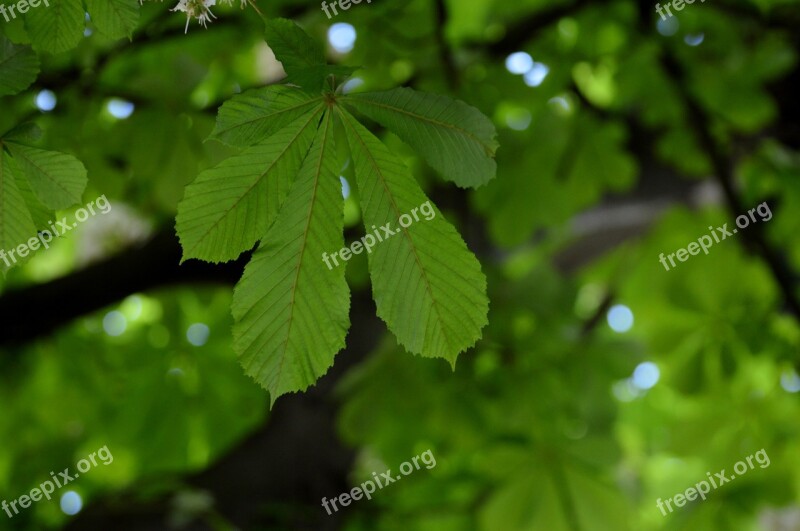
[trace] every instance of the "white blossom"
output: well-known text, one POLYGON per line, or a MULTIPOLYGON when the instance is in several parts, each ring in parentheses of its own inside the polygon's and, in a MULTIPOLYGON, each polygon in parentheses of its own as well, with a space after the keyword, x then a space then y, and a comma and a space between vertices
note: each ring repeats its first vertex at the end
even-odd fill
MULTIPOLYGON (((187 17, 185 32, 188 32, 189 23, 194 17, 205 28, 209 22, 216 18, 210 8, 217 4, 217 0, 179 0, 178 3, 171 11, 178 11, 186 13, 187 17)), ((219 0, 220 5, 231 6, 236 0, 219 0)), ((240 0, 240 6, 243 10, 247 5, 249 0, 240 0)), ((144 0, 139 0, 141 6, 144 0)))

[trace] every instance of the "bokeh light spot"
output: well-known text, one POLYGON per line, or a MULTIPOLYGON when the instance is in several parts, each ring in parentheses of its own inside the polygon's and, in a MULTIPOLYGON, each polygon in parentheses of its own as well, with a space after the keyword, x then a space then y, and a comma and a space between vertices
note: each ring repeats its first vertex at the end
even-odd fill
POLYGON ((659 19, 656 24, 657 30, 661 35, 666 36, 670 36, 674 35, 678 32, 679 28, 679 23, 676 17, 673 16, 666 19, 659 19))
POLYGON ((42 90, 37 94, 36 99, 36 106, 42 111, 47 112, 51 111, 55 108, 57 103, 57 99, 55 95, 52 91, 48 90, 42 90))
POLYGON ((106 314, 103 319, 103 330, 110 336, 114 336, 114 337, 122 335, 127 330, 127 318, 119 311, 111 311, 106 314))
POLYGON ((344 94, 348 94, 355 90, 364 84, 364 80, 358 77, 354 77, 346 81, 342 86, 342 91, 344 94))
POLYGON ((200 323, 194 323, 188 327, 186 335, 188 341, 195 346, 202 346, 207 343, 210 333, 210 329, 206 324, 200 323))
POLYGON ((556 96, 548 100, 548 104, 554 107, 560 114, 565 115, 572 113, 572 107, 569 101, 566 97, 562 96, 556 96))
POLYGON ((528 53, 519 51, 521 52, 514 52, 507 57, 505 63, 506 69, 513 74, 524 74, 530 70, 533 66, 534 62, 532 58, 528 53))
POLYGON ((631 378, 627 378, 616 382, 612 385, 612 393, 617 400, 621 402, 630 402, 643 395, 643 391, 634 385, 631 378))
POLYGON ((701 33, 695 34, 688 34, 684 37, 684 41, 687 45, 692 46, 699 46, 704 40, 704 33, 701 33))
POLYGON ((534 63, 530 70, 524 74, 524 80, 527 85, 531 87, 538 87, 542 83, 549 73, 549 67, 542 63, 534 62, 534 63))
POLYGON ((508 127, 514 130, 521 131, 526 129, 530 126, 532 119, 531 113, 525 109, 516 109, 512 112, 509 112, 506 117, 506 123, 508 127))
POLYGON ((111 98, 107 104, 107 110, 112 116, 118 119, 126 119, 131 116, 135 109, 135 105, 128 101, 117 98, 111 98))
POLYGON ((347 23, 335 23, 328 29, 328 39, 331 46, 339 53, 346 53, 352 50, 356 41, 357 35, 355 28, 351 25, 347 23))
POLYGON ((633 373, 632 380, 633 385, 639 389, 646 390, 652 388, 658 381, 660 377, 660 372, 657 366, 651 362, 643 362, 636 367, 633 373))
POLYGON ((611 307, 607 314, 607 321, 612 330, 619 333, 626 332, 632 328, 634 320, 633 312, 627 306, 619 304, 611 307))
POLYGON ((791 393, 795 393, 800 392, 800 376, 793 370, 787 370, 781 374, 780 380, 781 386, 784 390, 791 393))
POLYGON ((83 503, 81 496, 74 491, 67 491, 60 497, 60 507, 63 512, 68 515, 74 515, 81 511, 83 503))

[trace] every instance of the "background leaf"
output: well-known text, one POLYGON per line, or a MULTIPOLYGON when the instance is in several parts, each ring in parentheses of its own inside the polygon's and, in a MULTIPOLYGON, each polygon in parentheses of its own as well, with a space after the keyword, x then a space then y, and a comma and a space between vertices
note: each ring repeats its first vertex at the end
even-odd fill
POLYGON ((67 51, 75 47, 83 38, 83 32, 85 25, 85 13, 81 0, 49 0, 49 8, 43 4, 36 8, 31 8, 25 15, 25 23, 34 48, 41 52, 58 53, 67 51))
POLYGON ((7 143, 9 148, 16 161, 28 180, 32 189, 41 202, 50 209, 62 209, 76 204, 80 202, 88 181, 85 168, 79 160, 70 155, 31 147, 14 143, 7 143))
POLYGON ((130 38, 136 28, 139 16, 139 4, 138 0, 85 0, 91 19, 96 28, 102 33, 112 39, 130 38))
MULTIPOLYGON (((17 186, 15 175, 18 171, 14 162, 8 153, 0 150, 0 250, 8 251, 36 236, 36 228, 30 214, 25 206, 24 199, 17 186)), ((0 266, 4 271, 15 264, 10 256, 8 265, 4 260, 0 260, 0 266)), ((17 261, 21 260, 17 256, 17 261)))
POLYGON ((14 44, 0 33, 0 96, 12 95, 25 90, 36 78, 39 72, 39 60, 35 53, 30 46, 14 44))
POLYGON ((321 46, 293 21, 285 19, 274 18, 267 21, 265 33, 266 40, 276 57, 282 64, 286 72, 290 75, 299 70, 325 64, 325 56, 321 46))
POLYGON ((42 131, 34 122, 25 122, 15 127, 11 130, 4 134, 3 139, 4 140, 26 144, 26 143, 38 141, 42 136, 42 131))
POLYGON ((49 225, 55 218, 55 214, 54 210, 46 207, 36 196, 23 172, 18 169, 15 173, 16 181, 17 186, 37 230, 44 230, 48 229, 49 225))

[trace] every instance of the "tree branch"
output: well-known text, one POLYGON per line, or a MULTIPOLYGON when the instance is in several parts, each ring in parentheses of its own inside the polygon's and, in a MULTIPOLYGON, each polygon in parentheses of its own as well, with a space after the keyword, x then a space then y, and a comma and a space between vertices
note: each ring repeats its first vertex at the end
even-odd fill
POLYGON ((448 20, 448 14, 447 7, 444 0, 435 0, 435 16, 436 30, 435 37, 439 51, 439 55, 445 75, 447 84, 451 91, 455 91, 460 84, 460 76, 453 57, 452 51, 447 41, 446 32, 446 28, 448 20))
MULTIPOLYGON (((710 117, 688 87, 686 74, 682 66, 672 53, 665 51, 661 57, 662 66, 674 80, 675 89, 683 101, 689 123, 695 132, 701 147, 708 154, 714 174, 723 191, 730 213, 734 217, 746 212, 735 186, 733 164, 713 137, 710 127, 710 117)), ((800 304, 795 287, 796 277, 781 258, 779 254, 769 243, 761 225, 755 224, 743 232, 745 240, 764 260, 783 293, 786 305, 790 312, 800 321, 800 304)))
POLYGON ((161 231, 142 246, 127 249, 121 253, 64 277, 46 283, 8 291, 0 297, 0 322, 3 328, 0 334, 0 347, 28 342, 48 334, 79 317, 101 309, 132 294, 170 285, 193 283, 213 283, 234 284, 241 276, 245 265, 249 258, 248 252, 233 263, 214 265, 194 260, 179 266, 182 252, 172 227, 161 231))

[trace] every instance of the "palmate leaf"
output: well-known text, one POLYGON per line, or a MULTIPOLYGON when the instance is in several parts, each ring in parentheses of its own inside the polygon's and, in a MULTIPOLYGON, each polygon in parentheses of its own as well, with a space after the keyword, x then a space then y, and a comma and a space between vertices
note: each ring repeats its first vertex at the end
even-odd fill
MULTIPOLYGON (((36 236, 36 229, 32 218, 26 206, 22 195, 16 183, 16 177, 19 171, 9 154, 0 149, 0 250, 10 251, 18 245, 27 241, 32 237, 36 236)), ((7 265, 5 261, 0 260, 0 267, 4 272, 11 264, 7 265)))
POLYGON ((322 260, 322 254, 343 247, 343 199, 336 171, 331 112, 327 112, 294 184, 274 223, 248 265, 234 292, 232 311, 236 321, 233 329, 234 347, 246 372, 269 391, 272 403, 282 394, 306 389, 329 369, 336 353, 344 347, 346 333, 349 326, 349 290, 345 280, 343 267, 329 269, 322 260))
POLYGON ((26 89, 36 78, 39 72, 39 61, 37 56, 30 46, 14 44, 0 33, 0 96, 13 95, 26 89))
POLYGON ((398 223, 399 216, 410 212, 428 200, 406 167, 376 138, 345 111, 339 113, 344 124, 354 166, 365 227, 371 232, 371 226, 381 227, 387 223, 400 232, 376 245, 369 256, 369 267, 378 313, 403 346, 411 352, 425 356, 446 358, 453 366, 459 353, 472 346, 481 335, 481 329, 487 324, 488 300, 485 294, 486 280, 474 255, 470 252, 457 232, 439 213, 431 220, 421 219, 402 229, 398 223))
POLYGON ((386 127, 414 149, 435 169, 447 179, 462 187, 478 187, 485 184, 495 176, 496 164, 493 158, 498 145, 495 139, 496 131, 491 121, 478 110, 463 103, 443 96, 418 92, 408 88, 398 88, 387 91, 361 94, 343 97, 338 100, 386 127))
POLYGON ((28 180, 33 191, 41 202, 47 207, 54 210, 66 208, 80 202, 84 190, 87 184, 87 171, 81 162, 73 156, 57 152, 44 150, 16 143, 8 142, 6 144, 18 165, 28 180))
POLYGON ((242 252, 249 249, 264 236, 275 218, 313 139, 323 106, 320 102, 316 108, 309 108, 305 114, 265 140, 247 149, 240 154, 224 161, 217 166, 200 174, 196 180, 186 188, 185 197, 178 206, 177 231, 183 250, 183 259, 197 258, 212 262, 233 260, 242 252))
POLYGON ((299 89, 278 85, 254 89, 234 97, 220 107, 216 125, 209 137, 233 146, 245 147, 265 139, 293 121, 299 118, 323 100, 319 97, 313 98, 299 89))
POLYGON ((445 358, 454 366, 458 354, 476 343, 487 320, 486 280, 479 263, 456 231, 429 202, 408 169, 341 105, 340 101, 390 127, 448 177, 462 186, 479 186, 494 176, 495 131, 490 121, 477 110, 447 98, 400 89, 355 97, 338 97, 337 84, 356 69, 325 64, 323 51, 292 21, 272 21, 267 28, 268 41, 289 74, 283 85, 266 86, 234 97, 220 108, 212 138, 245 150, 202 174, 187 189, 176 220, 185 259, 194 257, 209 261, 229 260, 261 241, 235 290, 232 308, 234 319, 234 347, 247 374, 269 390, 273 402, 283 394, 306 389, 329 369, 337 352, 343 348, 349 323, 349 290, 344 277, 346 266, 326 259, 343 246, 343 202, 338 176, 343 160, 350 156, 368 233, 387 223, 399 233, 375 246, 368 259, 378 313, 406 350, 425 356, 445 358), (431 220, 422 219, 402 229, 397 219, 416 210, 436 214, 431 220))

